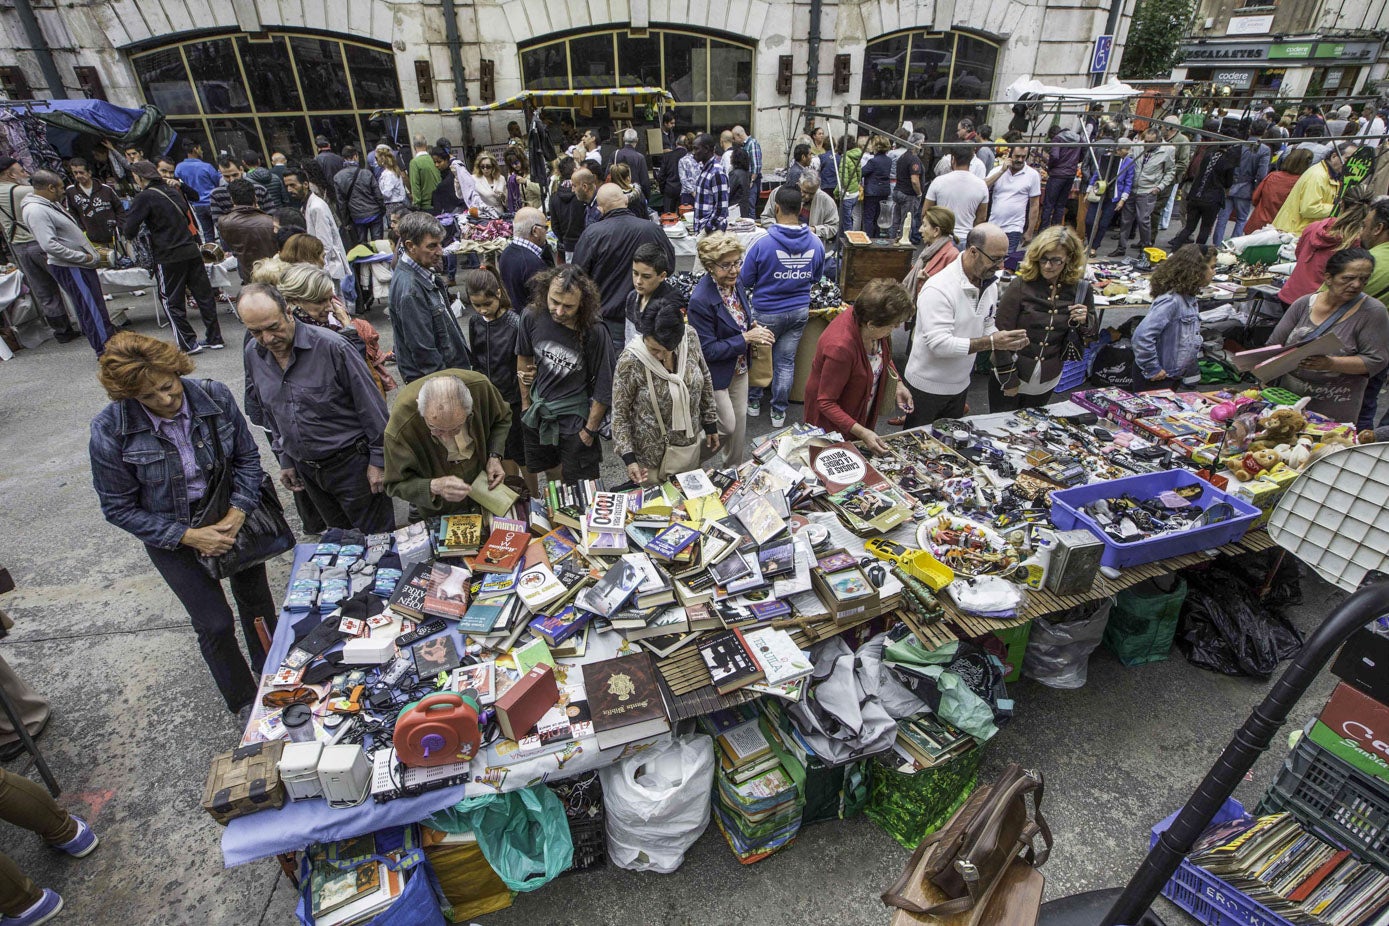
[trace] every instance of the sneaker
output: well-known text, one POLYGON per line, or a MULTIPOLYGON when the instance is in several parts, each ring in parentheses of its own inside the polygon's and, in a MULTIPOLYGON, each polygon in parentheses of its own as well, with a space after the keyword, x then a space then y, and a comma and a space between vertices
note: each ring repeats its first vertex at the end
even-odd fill
POLYGON ((86 822, 80 818, 74 817, 78 825, 78 833, 74 838, 64 843, 58 844, 53 847, 75 858, 85 857, 93 851, 99 843, 99 838, 86 822))
POLYGON ((204 351, 205 347, 201 342, 197 342, 191 347, 183 351, 190 356, 198 354, 204 351))
POLYGON ((56 915, 63 907, 63 899, 52 889, 44 888, 40 899, 32 906, 18 916, 4 916, 3 923, 7 926, 34 926, 48 921, 56 915))
POLYGON ((779 413, 773 409, 770 416, 771 424, 774 429, 784 427, 786 420, 786 415, 784 411, 779 413))
POLYGON ((205 340, 199 342, 199 346, 212 350, 220 350, 224 349, 226 345, 223 341, 214 342, 205 340))
POLYGON ((760 400, 753 401, 749 401, 748 405, 747 416, 755 418, 760 416, 761 408, 760 400))

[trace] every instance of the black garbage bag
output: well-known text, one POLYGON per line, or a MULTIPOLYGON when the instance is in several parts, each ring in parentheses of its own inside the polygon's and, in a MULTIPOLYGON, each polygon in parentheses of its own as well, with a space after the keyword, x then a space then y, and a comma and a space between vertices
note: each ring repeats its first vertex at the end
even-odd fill
POLYGON ((1270 678, 1280 662, 1293 656, 1300 650, 1304 638, 1280 610, 1267 608, 1257 597, 1257 588, 1237 571, 1216 567, 1209 570, 1185 572, 1189 588, 1182 612, 1178 645, 1193 665, 1233 676, 1248 676, 1263 680, 1270 678))

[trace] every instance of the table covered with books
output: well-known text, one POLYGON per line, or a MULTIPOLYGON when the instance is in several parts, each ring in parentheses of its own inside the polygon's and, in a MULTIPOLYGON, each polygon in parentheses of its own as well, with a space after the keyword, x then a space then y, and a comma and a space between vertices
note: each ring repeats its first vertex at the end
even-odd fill
MULTIPOLYGON (((1006 686, 1022 669, 1029 625, 1039 617, 1086 612, 1133 584, 1227 553, 1259 552, 1272 544, 1258 526, 1306 461, 1286 441, 1320 455, 1354 439, 1345 426, 1279 406, 1277 393, 1255 396, 1099 389, 1046 409, 949 421, 884 437, 890 452, 871 459, 835 435, 797 424, 762 439, 742 467, 683 473, 658 486, 611 492, 599 483, 545 484, 538 498, 522 499, 505 489, 474 494, 489 510, 413 524, 386 536, 331 532, 299 549, 257 702, 239 751, 215 763, 203 806, 224 823, 223 858, 228 865, 311 848, 321 855, 340 841, 421 821, 433 833, 500 796, 616 787, 604 826, 600 801, 582 800, 587 828, 570 815, 572 865, 607 856, 624 867, 650 867, 662 852, 620 814, 621 783, 701 751, 703 825, 714 821, 741 862, 750 863, 790 844, 801 825, 861 809, 910 847, 969 793, 981 748, 1012 712, 1006 686), (247 796, 236 762, 274 764, 279 794, 247 796), (1261 456, 1264 445, 1284 447, 1286 459, 1261 456), (860 716, 850 736, 837 710, 860 716)), ((325 926, 355 921, 324 914, 325 926)))

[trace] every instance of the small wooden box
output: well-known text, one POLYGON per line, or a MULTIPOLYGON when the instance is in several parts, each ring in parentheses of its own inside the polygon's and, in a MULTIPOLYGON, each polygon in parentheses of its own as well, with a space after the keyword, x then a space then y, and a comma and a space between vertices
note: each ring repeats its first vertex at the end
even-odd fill
POLYGON ((201 805, 218 823, 225 825, 234 819, 266 809, 279 809, 285 804, 286 793, 280 778, 278 766, 284 747, 283 740, 247 745, 215 757, 207 780, 201 805))
POLYGON ((840 288, 842 299, 850 303, 869 281, 876 278, 886 278, 900 282, 910 270, 916 246, 877 243, 870 245, 845 245, 842 252, 840 288))

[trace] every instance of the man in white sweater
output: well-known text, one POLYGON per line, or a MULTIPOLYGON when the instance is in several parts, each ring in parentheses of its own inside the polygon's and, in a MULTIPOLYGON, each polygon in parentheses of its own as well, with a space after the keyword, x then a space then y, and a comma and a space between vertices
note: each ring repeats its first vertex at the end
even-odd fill
POLYGON ((930 279, 923 287, 917 299, 917 318, 904 378, 912 393, 915 407, 904 425, 909 428, 931 423, 940 418, 957 418, 966 414, 966 404, 975 354, 985 350, 1017 351, 1029 343, 1025 330, 999 331, 994 324, 998 299, 997 271, 1008 254, 1008 235, 998 226, 989 222, 973 226, 958 259, 930 279))

